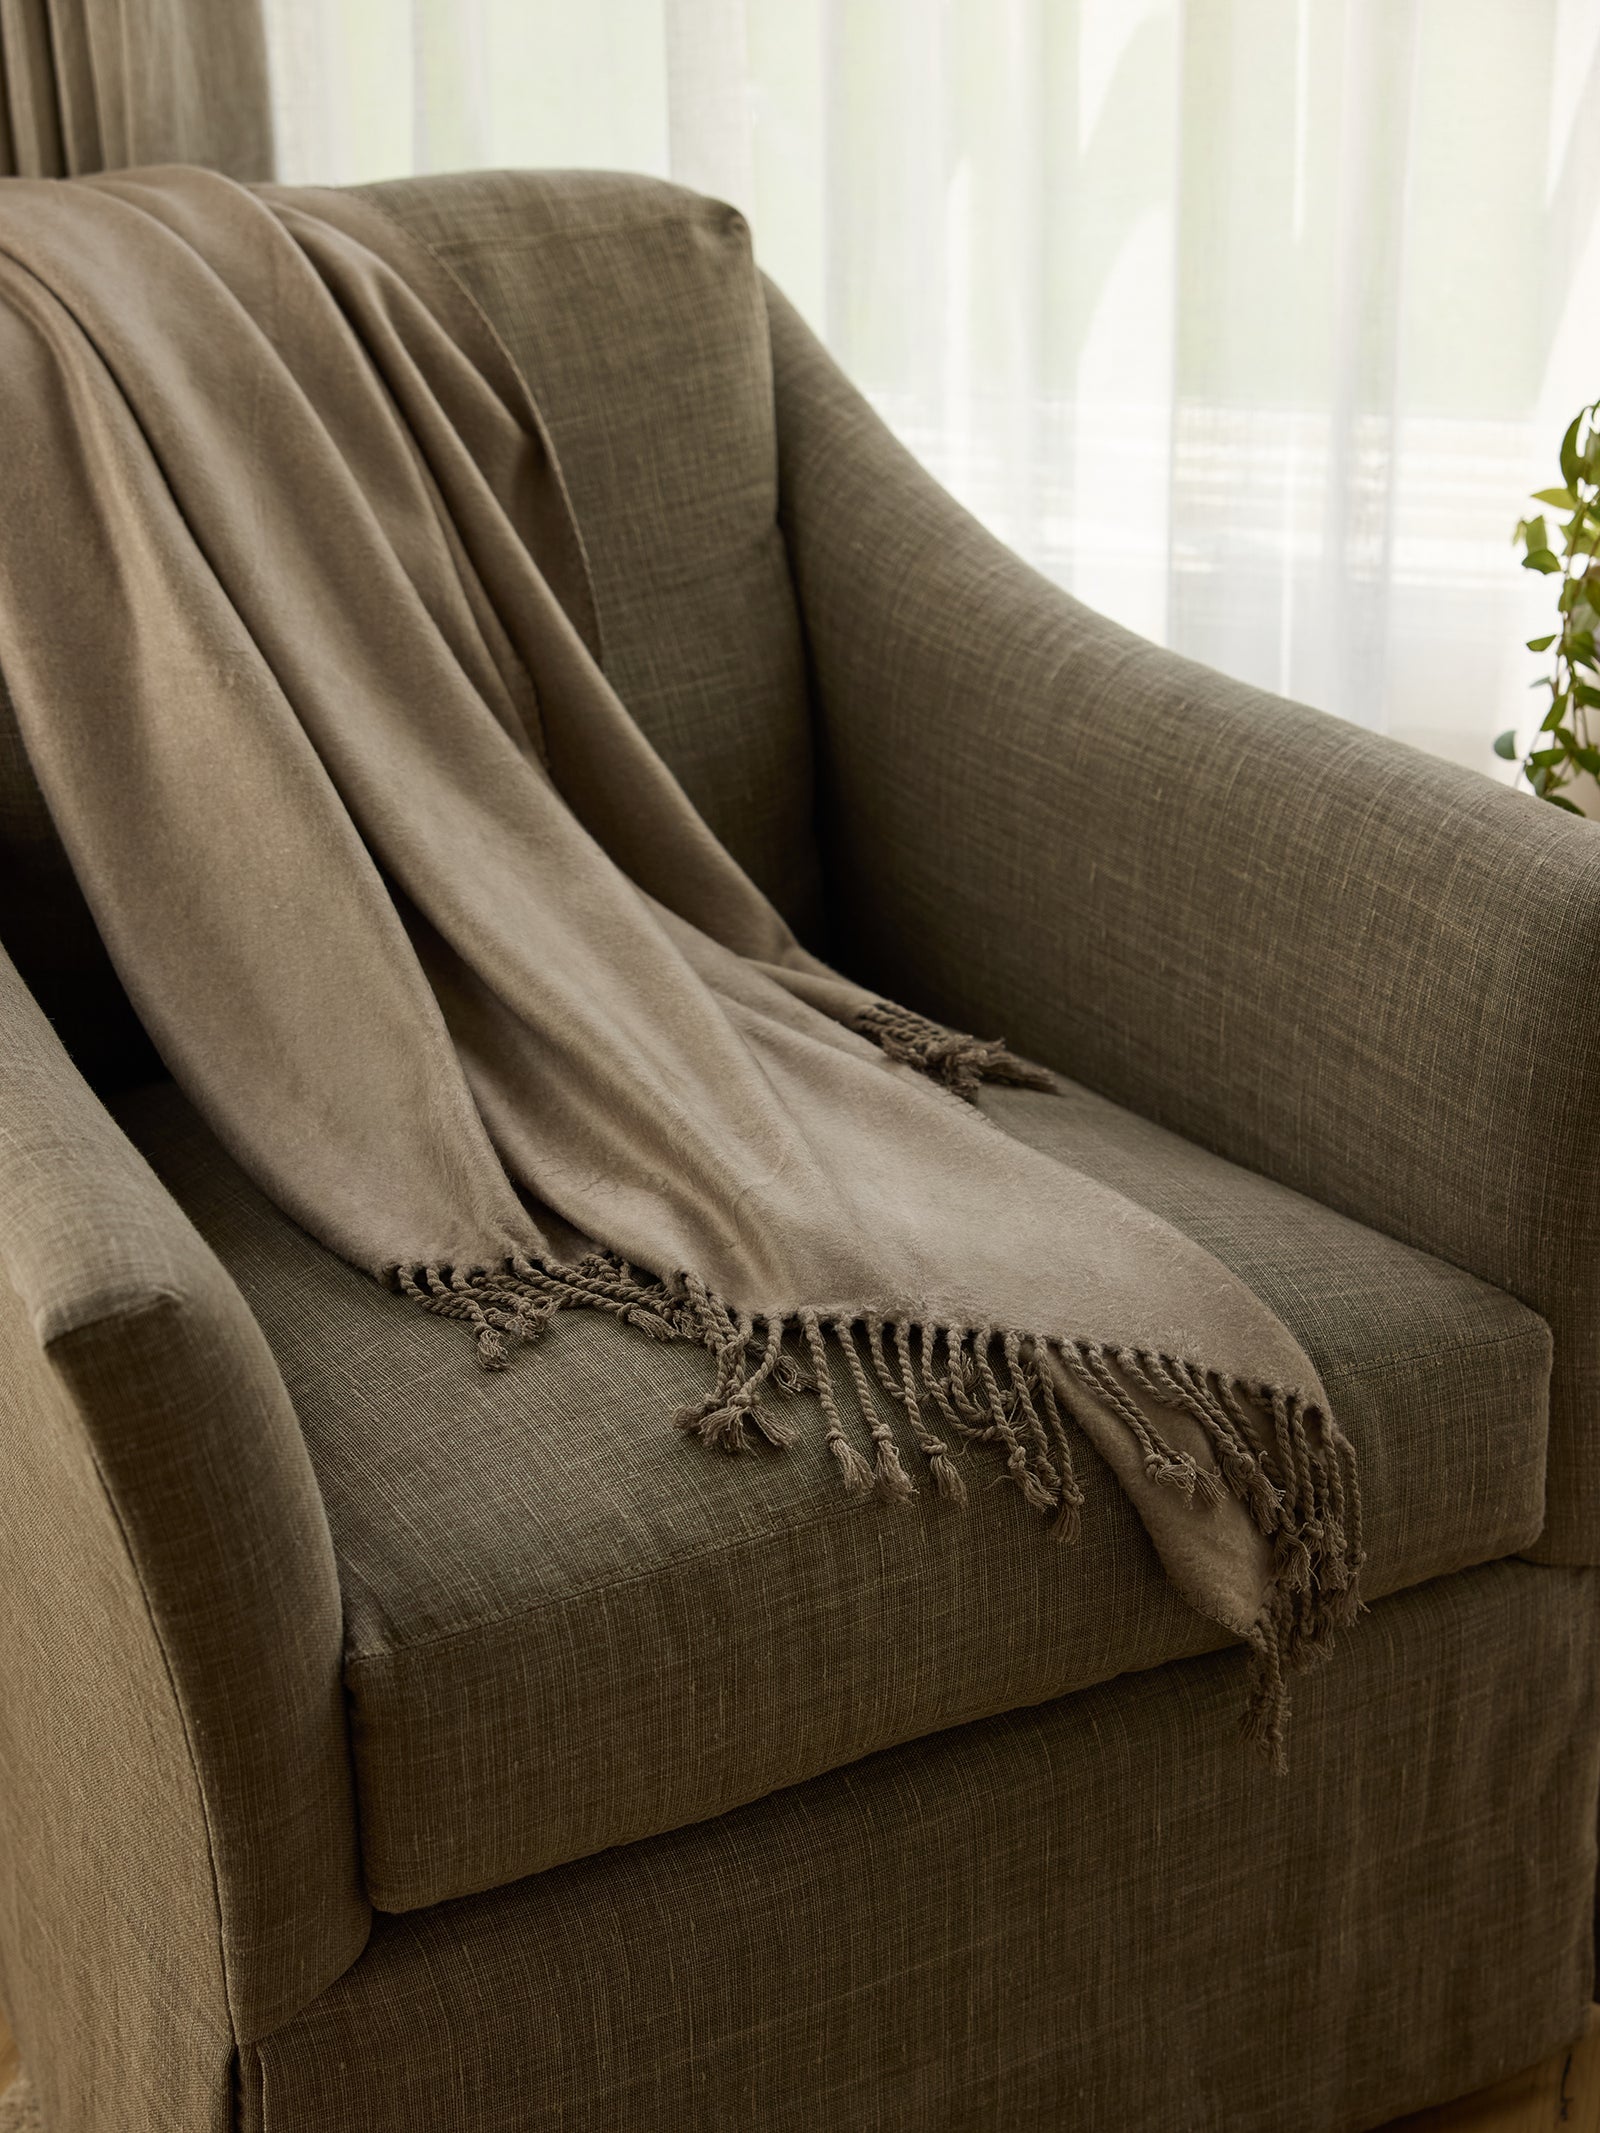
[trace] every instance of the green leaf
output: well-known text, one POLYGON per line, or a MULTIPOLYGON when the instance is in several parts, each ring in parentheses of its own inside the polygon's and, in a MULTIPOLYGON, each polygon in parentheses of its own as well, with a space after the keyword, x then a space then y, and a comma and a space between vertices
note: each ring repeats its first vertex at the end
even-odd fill
POLYGON ((1577 483, 1583 470, 1583 463, 1577 448, 1579 433, 1584 419, 1581 412, 1572 421, 1563 438, 1560 448, 1560 464, 1563 480, 1570 489, 1577 483))
POLYGON ((1600 690, 1584 683, 1574 681, 1571 692, 1574 701, 1580 705, 1590 708, 1600 708, 1600 690))
POLYGON ((1592 776, 1600 778, 1600 747, 1590 746, 1573 746, 1569 752, 1572 760, 1592 776))
POLYGON ((1538 767, 1529 772, 1529 782, 1535 794, 1543 798, 1550 783, 1550 774, 1548 768, 1538 767))
POLYGON ((1541 652, 1549 648, 1551 644, 1555 642, 1556 633, 1552 633, 1526 641, 1529 651, 1541 652))
POLYGON ((1522 567, 1544 574, 1559 573, 1562 569, 1562 562, 1547 546, 1540 548, 1530 548, 1523 560, 1522 567))
POLYGON ((1512 761, 1517 757, 1515 729, 1508 729, 1495 737, 1492 745, 1495 754, 1503 760, 1512 761))
POLYGON ((1547 803, 1581 818, 1583 811, 1572 802, 1553 792, 1547 792, 1540 795, 1547 803))
POLYGON ((1541 723, 1540 731, 1554 731, 1560 728, 1565 715, 1566 699, 1564 695, 1556 695, 1541 723))
POLYGON ((1563 488, 1551 488, 1533 492, 1533 500, 1564 511, 1571 511, 1577 508, 1578 501, 1571 489, 1563 488))
POLYGON ((1547 524, 1542 514, 1522 522, 1524 543, 1529 553, 1549 549, 1550 545, 1547 524))
POLYGON ((1564 760, 1568 750, 1562 746, 1554 746, 1530 752, 1527 759, 1528 763, 1538 769, 1545 770, 1564 760))

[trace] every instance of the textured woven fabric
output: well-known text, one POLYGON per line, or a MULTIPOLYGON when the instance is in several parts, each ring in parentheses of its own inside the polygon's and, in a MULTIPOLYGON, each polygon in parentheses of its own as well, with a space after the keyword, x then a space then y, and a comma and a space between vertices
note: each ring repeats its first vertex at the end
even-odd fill
POLYGON ((37 2102, 30 2082, 24 2077, 20 2077, 0 2098, 0 2133, 42 2133, 42 2123, 38 2115, 37 2102))
POLYGON ((377 1923, 365 1958, 301 2017, 245 2056, 243 2133, 382 2133, 422 2125, 463 2133, 873 2133, 1347 2133, 1487 2083, 1579 2034, 1590 1994, 1597 1639, 1592 1576, 1513 1563, 1465 1574, 1378 1604, 1300 1697, 1296 1742, 1315 1778, 1302 1789, 1241 1765, 1222 1738, 1241 1670, 1235 1656, 1206 1657, 889 1753, 705 1826, 549 1873, 489 1896, 377 1923))
POLYGON ((102 1092, 159 1078, 164 1071, 117 978, 54 828, 26 756, 0 673, 0 939, 39 1006, 45 1011, 79 1069, 102 1092))
POLYGON ((0 9, 0 176, 59 178, 141 163, 196 162, 251 181, 271 176, 273 155, 270 95, 260 0, 12 0, 0 9))
POLYGON ((292 1411, 259 1331, 220 1266, 80 1080, 8 963, 0 961, 0 1561, 0 1997, 60 2128, 143 2125, 221 2126, 232 2042, 280 2022, 347 1965, 365 1939, 340 1682, 340 1602, 325 1515, 292 1411))
POLYGON ((717 837, 806 939, 816 935, 821 893, 813 818, 813 744, 803 648, 777 508, 777 454, 767 322, 744 221, 721 204, 659 181, 601 173, 478 172, 356 189, 444 258, 484 308, 529 384, 550 432, 586 546, 608 678, 717 837))
POLYGON ((542 418, 486 317, 435 253, 349 194, 246 191, 213 174, 179 168, 59 185, 12 183, 0 199, 0 489, 0 651, 25 748, 112 959, 174 1078, 272 1200, 322 1242, 414 1306, 464 1328, 463 1357, 501 1371, 567 1310, 608 1313, 644 1336, 708 1351, 713 1384, 661 1418, 723 1454, 817 1438, 855 1501, 931 1490, 956 1509, 969 1497, 954 1451, 981 1444, 1060 1539, 1078 1537, 1082 1500, 1063 1417, 1078 1420, 1132 1501, 1183 1597, 1252 1647, 1247 1737, 1282 1765, 1288 1683, 1356 1613, 1364 1541, 1355 1459, 1310 1360, 1280 1319, 1211 1255, 1129 1199, 999 1133, 965 1100, 986 1080, 1050 1087, 1005 1047, 931 1027, 817 962, 711 832, 606 679, 582 545, 542 418), (902 1411, 903 1438, 863 1389, 873 1371, 902 1411))
MULTIPOLYGON (((703 1366, 681 1349, 650 1346, 586 1315, 562 1321, 523 1372, 464 1380, 448 1329, 389 1310, 385 1296, 282 1219, 228 1161, 172 1088, 124 1099, 118 1114, 248 1296, 288 1382, 318 1473, 339 1552, 366 1878, 379 1907, 425 1905, 703 1817, 895 1742, 1208 1647, 1217 1633, 1175 1600, 1108 1477, 1083 1446, 1084 1536, 1078 1549, 1039 1547, 1033 1516, 1011 1490, 979 1490, 964 1520, 932 1501, 860 1515, 841 1505, 825 1453, 741 1462, 733 1477, 658 1432, 652 1419, 703 1383, 703 1366)), ((1170 1218, 1232 1266, 1288 1319, 1317 1360, 1372 1479, 1369 1576, 1380 1592, 1518 1548, 1537 1531, 1542 1501, 1547 1332, 1532 1313, 1466 1275, 1388 1241, 1084 1093, 986 1097, 1003 1122, 1170 1218)))
MULTIPOLYGON (((445 1328, 409 1319, 242 1193, 179 1116, 139 1118, 241 1278, 291 1376, 339 1545, 354 1681, 410 1634, 433 1654, 410 1772, 426 1814, 389 1795, 384 1887, 612 1842, 596 1830, 660 1826, 963 1713, 938 1695, 943 1670, 1018 1703, 1122 1667, 1152 1672, 896 1751, 715 1822, 380 1926, 373 1954, 245 2060, 243 2110, 274 2133, 543 2129, 1129 2126, 1253 2133, 1361 2125, 1488 2078, 1569 2034, 1583 1999, 1595 1789, 1590 1581, 1513 1567, 1441 1581, 1376 1607, 1302 1706, 1302 1787, 1272 1786, 1231 1740, 1238 1660, 1159 1666, 1195 1635, 1107 1476, 1085 1458, 1091 1527, 1082 1552, 1040 1550, 1009 1491, 989 1494, 953 1550, 931 1504, 853 1519, 817 1466, 746 1461, 732 1514, 722 1473, 640 1427, 688 1364, 574 1318, 520 1384, 460 1379, 445 1328), (505 1625, 480 1697, 468 1632, 505 1625)), ((1283 1174, 1318 1174, 1392 1233, 1402 1198, 1440 1254, 1503 1276, 1573 1329, 1593 1217, 1579 1134, 1588 1067, 1528 1104, 1525 1068, 1568 1010, 1507 952, 1524 919, 1486 916, 1480 890, 1497 873, 1514 914, 1539 882, 1551 889, 1561 970, 1588 978, 1579 850, 1457 806, 1458 851, 1429 840, 1396 913, 1362 902, 1362 813, 1400 799, 1394 760, 1209 681, 1168 807, 1206 838, 1262 748, 1300 831, 1329 783, 1359 864, 1304 878, 1235 964, 1185 924, 1219 888, 1203 869, 1178 890, 1139 813, 1118 814, 1133 855, 1114 865, 1093 819, 1064 839, 1056 757, 1099 759, 1054 688, 1065 608, 861 432, 866 495, 831 453, 855 421, 823 362, 785 401, 791 538, 819 618, 848 619, 853 698, 826 677, 847 941, 928 976, 948 937, 944 1003, 998 971, 1008 1021, 1131 1095, 1283 1174), (986 754, 947 745, 969 799, 922 798, 949 862, 941 895, 910 853, 875 934, 859 809, 906 701, 938 720, 963 693, 986 706, 986 754), (1371 1027, 1349 1010, 1344 1048, 1310 1054, 1271 967, 1299 926, 1345 976, 1366 955, 1371 1027), (1493 1042, 1464 1070, 1454 1052, 1477 1027, 1472 985, 1425 969, 1459 867, 1474 889, 1493 1042), (1059 940, 1067 891, 1114 1008, 1102 1055, 1059 940), (922 585, 950 597, 1003 703, 922 610, 922 585), (1186 1016, 1159 1027, 1151 971, 1167 951, 1186 1016), (896 626, 903 611, 936 643, 949 700, 896 626), (962 555, 986 584, 997 632, 961 603, 962 555), (1475 1134, 1491 1125, 1511 1180, 1451 1128, 1451 1104, 1475 1134), (885 667, 875 679, 860 615, 876 600, 885 667), (1386 994, 1398 940, 1415 998, 1386 994), (1528 1259, 1536 1191, 1552 1236, 1528 1259), (1028 767, 993 797, 1014 738, 1028 767), (1437 1103, 1424 1104, 1418 1061, 1431 1045, 1437 1103), (864 736, 847 765, 846 701, 864 736)), ((126 1156, 23 1004, 5 998, 0 1200, 10 1279, 76 1329, 43 1365, 38 1324, 7 1317, 0 1534, 23 1536, 24 1579, 0 1579, 7 1684, 0 1710, 0 1989, 53 2103, 50 2133, 228 2128, 229 1991, 275 2025, 360 1945, 349 1811, 327 1757, 337 1613, 322 1522, 275 1378, 225 1284, 193 1291, 203 1334, 149 1351, 117 1314, 195 1247, 126 1156)), ((1075 1094, 1066 1104, 1102 1172, 1228 1259, 1294 1326, 1330 1375, 1378 1499, 1373 1588, 1520 1543, 1536 1526, 1544 1334, 1508 1300, 1075 1094)), ((1145 764, 1125 737, 1097 814, 1139 790, 1145 764)), ((663 691, 686 746, 695 734, 693 678, 663 691)), ((1237 851, 1261 903, 1259 796, 1237 851)), ((376 1693, 362 1762, 397 1737, 376 1693)))
MULTIPOLYGON (((436 249, 479 299, 532 387, 554 440, 586 544, 607 674, 723 844, 807 939, 816 936, 820 893, 812 815, 812 739, 802 648, 777 513, 777 458, 766 320, 743 223, 713 201, 654 181, 580 173, 477 173, 370 187, 366 195, 436 249)), ((151 1078, 160 1069, 113 973, 24 756, 0 676, 0 937, 94 1086, 108 1091, 151 1078)))
MULTIPOLYGON (((198 2133, 223 2133, 232 2042, 228 1975, 274 2019, 296 2009, 360 1949, 360 1932, 330 1943, 318 1916, 326 1841, 315 1812, 293 1815, 299 1774, 283 1770, 270 1706, 257 1677, 231 1681, 226 1623, 240 1627, 212 1558, 191 1577, 129 1542, 120 1513, 165 1512, 178 1494, 168 1476, 102 1485, 94 1436, 53 1371, 12 1288, 0 1283, 0 1357, 6 1395, 0 1433, 0 1650, 0 1997, 53 2120, 66 2133, 120 2133, 121 2125, 177 2123, 198 2133), (201 1740, 204 1773, 194 1764, 195 1721, 220 1718, 231 1700, 259 1767, 227 1770, 232 1743, 220 1728, 201 1740), (168 1651, 173 1614, 211 1601, 219 1612, 215 1624, 190 1623, 189 1651, 168 1651), (209 1814, 217 1815, 233 1946, 225 1963, 209 1814), (259 1812, 294 1849, 264 1856, 245 1817, 259 1812), (221 1632, 203 1658, 194 1646, 221 1632)), ((98 1421, 110 1421, 108 1347, 121 1348, 115 1371, 144 1409, 132 1434, 149 1440, 151 1393, 170 1394, 174 1449, 188 1443, 182 1379, 204 1381, 205 1362, 152 1353, 149 1313, 126 1329, 102 1322, 98 1421)), ((213 1507, 211 1526, 249 1529, 251 1505, 213 1507)))
POLYGON ((1012 1041, 1141 1113, 1391 1235, 1473 1271, 1539 1310, 1555 1333, 1548 1518, 1539 1554, 1579 1562, 1600 1554, 1600 1137, 1600 1062, 1592 1010, 1600 989, 1600 833, 1458 768, 1226 679, 1131 636, 1048 585, 978 527, 901 449, 777 292, 771 293, 784 511, 815 675, 835 922, 855 974, 966 1028, 1003 1014, 1012 1041))

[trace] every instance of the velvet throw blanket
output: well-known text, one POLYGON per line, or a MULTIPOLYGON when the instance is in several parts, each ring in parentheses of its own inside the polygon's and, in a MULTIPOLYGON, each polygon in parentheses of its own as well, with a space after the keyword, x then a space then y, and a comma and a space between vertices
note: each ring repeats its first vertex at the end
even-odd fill
POLYGON ((810 957, 708 830, 609 686, 582 548, 540 414, 494 331, 444 265, 371 206, 331 192, 249 191, 211 174, 172 169, 75 182, 0 184, 0 665, 46 801, 121 978, 173 1075, 241 1165, 306 1230, 416 1307, 459 1322, 492 1370, 574 1308, 707 1351, 706 1396, 676 1422, 709 1447, 831 1457, 848 1492, 893 1500, 929 1487, 956 1513, 988 1461, 1067 1540, 1078 1528, 1077 1429, 1115 1471, 1185 1597, 1253 1646, 1247 1730, 1280 1759, 1285 1679, 1353 1612, 1361 1549, 1354 1467, 1312 1366, 1280 1321, 1211 1255, 1119 1194, 1017 1143, 964 1100, 982 1078, 1046 1081, 999 1046, 953 1035, 865 992, 810 957))

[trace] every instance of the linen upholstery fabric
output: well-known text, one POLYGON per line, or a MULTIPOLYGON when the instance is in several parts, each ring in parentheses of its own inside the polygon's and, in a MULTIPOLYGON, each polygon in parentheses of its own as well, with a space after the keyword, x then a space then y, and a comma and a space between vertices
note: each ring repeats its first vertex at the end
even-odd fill
POLYGON ((1230 680, 1133 637, 1050 585, 989 536, 900 447, 776 290, 770 289, 784 516, 815 676, 834 923, 857 976, 969 1028, 1005 1009, 1011 1040, 1123 1104, 1373 1227, 1472 1271, 1540 1312, 1555 1334, 1548 1502, 1540 1559, 1590 1562, 1600 1551, 1600 1315, 1593 1306, 1600 1275, 1600 1050, 1593 1041, 1593 1001, 1600 996, 1600 835, 1462 769, 1230 680))
POLYGON ((41 2086, 52 2133, 99 2125, 223 2125, 232 2046, 280 2023, 349 1964, 366 1936, 339 1676, 341 1606, 324 1512, 296 1421, 259 1330, 221 1267, 81 1081, 9 964, 0 958, 0 1369, 0 1482, 8 1570, 0 1579, 0 1996, 41 2086))
POLYGON ((772 366, 766 313, 745 220, 726 205, 662 181, 608 173, 482 171, 354 188, 446 262, 486 312, 525 378, 547 426, 586 546, 607 677, 716 836, 801 935, 815 943, 820 914, 810 702, 798 618, 779 519, 772 366))
POLYGON ((376 1922, 370 1951, 326 1996, 245 2056, 242 2133, 367 2133, 444 2122, 456 2133, 976 2133, 1138 2128, 1140 2133, 1343 2133, 1493 2080, 1580 2034, 1590 1994, 1596 1636, 1593 1576, 1506 1563, 1382 1601, 1296 1700, 1296 1746, 1315 1778, 1302 1789, 1239 1766, 1224 1737, 1241 1670, 1233 1654, 1200 1658, 894 1751, 675 1836, 619 1850, 476 1899, 376 1922))
POLYGON ((704 825, 603 677, 585 564, 543 425, 502 345, 434 256, 352 199, 309 193, 261 204, 219 178, 180 169, 62 187, 12 185, 0 207, 9 423, 0 429, 17 515, 0 519, 4 658, 28 753, 108 948, 165 1060, 248 1170, 314 1235, 427 1310, 467 1325, 490 1369, 566 1308, 609 1310, 644 1333, 709 1349, 716 1383, 675 1420, 724 1451, 796 1440, 765 1400, 804 1390, 849 1493, 912 1494, 891 1427, 870 1414, 872 1463, 842 1426, 827 1343, 864 1387, 858 1333, 942 1499, 967 1501, 951 1445, 989 1441, 1030 1502, 1075 1534, 1081 1500, 1063 1405, 1114 1468, 1186 1598, 1253 1646, 1249 1732, 1281 1761, 1286 1677, 1353 1616, 1362 1557, 1360 1485, 1312 1364, 1274 1313, 1182 1234, 1064 1165, 1037 1157, 898 1059, 1040 1079, 1002 1050, 931 1031, 816 964, 704 825), (813 1386, 780 1353, 784 1334, 805 1335, 813 1386))
MULTIPOLYGON (((1198 2096, 1221 2127, 1279 2128, 1292 2098, 1310 2125, 1360 2125, 1476 2085, 1568 2035, 1588 1994, 1585 1951, 1595 1789, 1589 1577, 1509 1566, 1452 1578, 1378 1604, 1303 1702, 1299 1740, 1317 1782, 1273 1787, 1235 1753, 1226 1731, 1240 1670, 1231 1654, 1122 1680, 1046 1709, 922 1742, 713 1823, 467 1901, 379 1923, 372 1956, 243 2062, 244 2109, 287 2133, 374 2122, 611 2127, 617 2098, 642 2122, 747 2124, 769 2102, 780 2126, 924 2124, 965 2125, 1059 2123, 1061 2091, 1078 2121, 1192 2128, 1198 2096), (1254 1914, 1262 1936, 1241 1967, 1232 1922, 1254 1914), (1482 1596, 1512 1590, 1517 1621, 1482 1596), (995 1743, 1031 1742, 1021 1763, 995 1743)), ((0 1774, 1 1996, 22 2004, 21 1966, 37 1959, 45 1977, 26 2036, 35 2069, 62 2062, 49 2133, 123 2133, 147 2125, 222 2133, 225 2078, 214 2062, 216 1972, 195 1935, 204 1878, 161 1833, 135 1948, 113 1923, 104 1951, 96 1869, 54 1881, 11 1838, 9 1771, 0 1774), (148 2049, 176 2027, 166 1963, 193 1987, 183 2063, 148 2049), (72 1991, 53 1995, 51 1963, 74 1966, 72 1991), (71 2071, 93 2044, 93 2014, 97 2087, 71 2071)), ((37 1516, 31 1466, 21 1489, 0 1475, 0 1533, 41 1601, 0 1724, 60 1701, 30 1731, 45 1753, 61 1838, 131 1871, 117 1785, 107 1782, 102 1690, 117 1710, 162 1708, 134 1596, 108 1575, 108 1605, 135 1618, 86 1652, 51 1620, 55 1579, 70 1556, 116 1561, 116 1541, 76 1481, 37 1516)), ((1332 1279, 1368 1349, 1380 1331, 1377 1287, 1331 1251, 1332 1279)), ((135 1742, 163 1812, 186 1811, 181 1762, 135 1742)), ((1439 1507, 1425 1480, 1457 1419, 1418 1400, 1434 1432, 1409 1516, 1439 1507)), ((87 1195, 70 1192, 76 1251, 103 1244, 87 1195)), ((0 1402, 0 1458, 42 1441, 0 1402)), ((65 1111, 64 1156, 107 1130, 91 1104, 85 1120, 65 1111)), ((196 1460, 196 1488, 225 1492, 232 1453, 196 1460)), ((1053 864, 1062 822, 1029 814, 1041 866, 1053 864)), ((1240 764, 1218 755, 1203 782, 1223 809, 1240 764)), ((338 1364, 355 1384, 369 1328, 350 1324, 338 1364)), ((1198 1221, 1200 1173, 1187 1173, 1167 1213, 1198 1221)), ((600 1329, 574 1319, 544 1360, 568 1357, 600 1329)), ((1241 1255, 1273 1256, 1263 1226, 1240 1222, 1241 1255)), ((1087 883, 1084 909, 1094 925, 1126 923, 1087 883)), ((876 581, 886 624, 915 587, 876 581)), ((1324 1284, 1308 1246, 1292 1278, 1310 1293, 1324 1284)), ((1142 1129, 1131 1123, 1106 1160, 1125 1163, 1142 1129)), ((191 1590, 185 1562, 163 1562, 178 1594, 191 1590)), ((948 916, 961 927, 975 888, 967 881, 948 916)), ((0 1076, 0 1141, 16 1107, 0 1076)), ((195 1613, 207 1604, 205 1558, 196 1563, 195 1613)), ((995 824, 994 865, 1012 863, 995 824)), ((258 1670, 247 1638, 237 1669, 258 1670)))
MULTIPOLYGON (((25 1310, 9 1285, 0 1285, 0 1346, 6 1389, 0 1452, 6 1547, 0 1585, 0 1630, 6 1653, 0 1712, 0 2002, 42 2087, 52 2130, 179 2124, 223 2133, 233 2047, 205 1802, 196 1783, 185 1722, 134 1560, 95 1465, 92 1447, 38 1345, 25 1310)), ((302 1861, 288 1858, 277 1878, 298 1881, 302 1861)), ((313 1992, 344 1967, 338 1960, 309 1982, 313 1992)), ((149 1381, 148 1353, 129 1358, 149 1381)), ((303 1921, 305 1896, 291 1897, 303 1921)))
MULTIPOLYGON (((715 834, 803 936, 816 935, 820 893, 813 820, 810 712, 797 617, 777 515, 777 452, 766 319, 742 221, 717 203, 656 181, 579 173, 474 173, 357 189, 438 252, 482 304, 532 388, 552 435, 586 543, 606 669, 634 718, 673 769, 715 834)), ((104 1093, 155 1078, 162 1070, 114 974, 29 767, 0 673, 0 937, 89 1080, 104 1093)))
POLYGON ((19 2075, 9 2088, 0 2096, 0 2133, 43 2133, 38 2115, 36 2098, 26 2076, 19 2075))
MULTIPOLYGON (((697 1386, 695 1359, 582 1315, 559 1322, 528 1372, 464 1381, 448 1328, 394 1314, 387 1298, 280 1216, 230 1161, 170 1085, 123 1098, 117 1116, 240 1286, 275 1353, 304 1428, 339 1555, 365 1883, 379 1908, 409 1910, 691 1822, 899 1742, 1211 1647, 1219 1633, 1176 1599, 1105 1470, 1084 1460, 1084 1535, 1078 1549, 1040 1548, 1034 1517, 1013 1493, 980 1494, 980 1514, 952 1522, 935 1503, 858 1513, 841 1503, 824 1451, 764 1462, 730 1508, 719 1471, 651 1425, 697 1386)), ((1059 1097, 994 1091, 982 1100, 1000 1123, 1170 1219, 1251 1283, 1306 1344, 1357 1448, 1369 1486, 1368 1589, 1374 1595, 1513 1551, 1534 1537, 1542 1515, 1548 1332, 1533 1314, 1496 1291, 1069 1086, 1059 1097)))
POLYGON ((266 49, 259 0, 0 0, 0 177, 58 178, 144 163, 189 162, 204 164, 246 181, 272 176, 273 146, 266 49))

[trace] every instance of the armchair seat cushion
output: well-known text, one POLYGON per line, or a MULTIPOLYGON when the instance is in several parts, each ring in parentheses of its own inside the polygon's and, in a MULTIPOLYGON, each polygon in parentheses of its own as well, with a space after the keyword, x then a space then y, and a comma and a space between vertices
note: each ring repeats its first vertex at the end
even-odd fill
MULTIPOLYGON (((705 1388, 707 1360, 579 1312, 558 1317, 547 1340, 498 1376, 473 1371, 454 1327, 414 1311, 314 1243, 250 1186, 170 1084, 122 1098, 118 1115, 241 1286, 280 1364, 304 1430, 335 1540, 346 1612, 346 1675, 366 1880, 375 1906, 396 1911, 434 1904, 702 1819, 889 1746, 1204 1651, 1227 1640, 1174 1594, 1123 1495, 1080 1439, 1084 1537, 1076 1548, 1052 1544, 1045 1522, 975 1460, 971 1509, 954 1513, 926 1490, 903 1509, 847 1501, 817 1429, 792 1452, 725 1461, 670 1428, 672 1410, 705 1388)), ((1505 1294, 1069 1085, 1059 1097, 1006 1091, 985 1100, 998 1124, 1125 1191, 1205 1244, 1277 1309, 1315 1361, 1357 1452, 1366 1492, 1369 1598, 1528 1546, 1543 1522, 1549 1336, 1541 1319, 1505 1294)))

